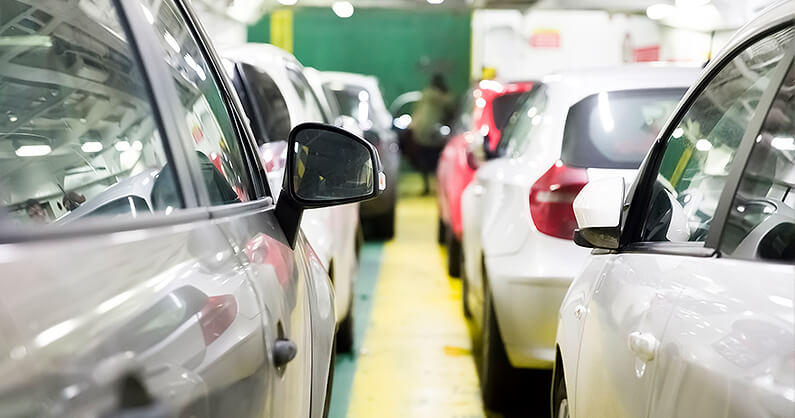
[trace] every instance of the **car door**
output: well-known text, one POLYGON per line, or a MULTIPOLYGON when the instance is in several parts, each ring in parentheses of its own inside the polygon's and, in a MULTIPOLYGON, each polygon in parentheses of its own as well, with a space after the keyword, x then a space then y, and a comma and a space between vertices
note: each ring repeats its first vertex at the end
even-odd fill
MULTIPOLYGON (((183 4, 160 1, 155 16, 154 28, 162 34, 161 51, 180 97, 185 130, 191 134, 192 141, 185 142, 186 156, 194 168, 200 205, 207 207, 215 223, 224 234, 240 265, 242 273, 247 275, 260 303, 262 325, 265 329, 263 354, 271 364, 274 373, 260 378, 237 393, 218 400, 222 407, 215 410, 218 416, 229 416, 228 408, 237 404, 252 405, 247 412, 252 416, 261 415, 305 417, 310 415, 312 364, 311 316, 307 286, 309 281, 308 258, 304 251, 291 249, 275 216, 275 206, 267 187, 251 133, 244 124, 231 88, 220 69, 219 62, 207 46, 207 41, 183 4), (272 390, 256 393, 253 388, 266 387, 269 382, 272 390), (181 61, 190 61, 187 67, 174 64, 181 61)), ((216 372, 223 375, 247 374, 249 365, 241 363, 216 372)), ((270 369, 267 364, 260 364, 257 371, 270 369)))
POLYGON ((793 31, 791 26, 768 35, 749 48, 748 67, 762 80, 769 80, 769 86, 753 95, 743 94, 737 97, 737 104, 745 107, 748 102, 760 101, 755 112, 744 116, 747 126, 712 219, 705 245, 716 250, 720 256, 702 260, 686 260, 682 264, 684 274, 672 276, 671 284, 683 289, 669 322, 660 350, 660 366, 649 408, 651 417, 728 416, 788 416, 795 410, 795 401, 790 395, 795 387, 795 313, 792 302, 795 298, 795 167, 795 103, 791 94, 795 86, 795 68, 792 61, 793 31))
MULTIPOLYGON (((712 409, 718 397, 706 385, 703 370, 714 367, 714 358, 707 358, 707 352, 730 354, 738 348, 729 324, 719 325, 717 318, 724 317, 723 309, 737 310, 743 304, 737 299, 730 303, 713 295, 732 298, 726 286, 735 281, 729 277, 749 279, 756 267, 717 257, 717 244, 732 194, 747 154, 756 138, 761 121, 791 61, 791 28, 778 28, 743 45, 718 64, 687 97, 675 117, 648 158, 636 185, 622 237, 626 242, 619 253, 595 255, 587 269, 597 273, 583 311, 580 306, 561 315, 585 315, 577 368, 575 414, 600 417, 691 416, 724 414, 725 408, 712 409), (714 333, 723 333, 723 344, 714 333), (703 362, 690 362, 703 357, 703 362)), ((772 265, 769 272, 774 276, 768 284, 781 292, 782 280, 792 280, 792 268, 772 265)), ((773 339, 788 329, 780 324, 773 339)), ((739 289, 754 285, 746 281, 739 289)))

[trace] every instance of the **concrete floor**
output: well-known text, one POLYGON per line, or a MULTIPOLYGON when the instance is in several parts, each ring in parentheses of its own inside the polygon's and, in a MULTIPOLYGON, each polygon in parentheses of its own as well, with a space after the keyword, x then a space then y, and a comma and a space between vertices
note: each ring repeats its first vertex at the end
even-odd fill
POLYGON ((355 355, 339 355, 336 364, 330 414, 330 418, 449 417, 484 417, 475 365, 472 357, 468 327, 461 310, 461 281, 447 277, 444 267, 444 250, 436 242, 436 205, 434 197, 418 197, 419 185, 416 178, 401 182, 401 198, 398 205, 395 239, 385 243, 369 243, 363 248, 359 278, 356 285, 355 318, 356 334, 355 355))

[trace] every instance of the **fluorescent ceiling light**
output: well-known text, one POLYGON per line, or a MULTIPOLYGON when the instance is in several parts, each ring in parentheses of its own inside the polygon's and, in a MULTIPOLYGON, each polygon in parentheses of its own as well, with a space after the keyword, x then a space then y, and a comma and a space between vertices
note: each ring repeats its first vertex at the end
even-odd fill
POLYGON ((141 4, 142 9, 146 19, 150 24, 154 24, 155 19, 152 13, 145 5, 141 4))
POLYGON ((332 4, 332 10, 338 17, 343 18, 348 18, 352 16, 354 12, 354 8, 352 4, 348 1, 337 1, 332 4))
POLYGON ((669 4, 655 4, 650 6, 646 10, 646 14, 649 19, 656 20, 664 19, 674 14, 677 8, 669 4))
POLYGON ((15 152, 17 156, 22 157, 30 157, 43 156, 49 154, 52 150, 50 146, 43 144, 37 145, 23 145, 17 148, 15 152))
POLYGON ((696 149, 699 151, 706 152, 711 150, 712 148, 712 144, 706 139, 699 139, 696 143, 696 149))
POLYGON ((608 93, 606 92, 602 92, 598 94, 598 102, 599 114, 603 128, 606 133, 610 133, 614 130, 615 124, 610 105, 608 93))
POLYGON ((297 2, 297 0, 278 0, 278 4, 279 3, 286 6, 291 6, 296 4, 297 2))
POLYGON ((117 151, 122 152, 126 151, 130 149, 130 144, 127 140, 123 140, 118 142, 114 145, 114 147, 117 151))
POLYGON ((168 45, 176 52, 179 53, 181 50, 180 46, 176 39, 168 32, 166 32, 163 36, 168 45))
POLYGON ((774 137, 771 142, 772 147, 784 151, 795 151, 795 138, 791 137, 774 137))
POLYGON ((86 153, 94 153, 102 151, 103 147, 102 143, 97 141, 87 141, 81 145, 81 150, 86 153))
POLYGON ((430 4, 434 4, 434 5, 443 3, 445 1, 443 0, 425 0, 430 4))

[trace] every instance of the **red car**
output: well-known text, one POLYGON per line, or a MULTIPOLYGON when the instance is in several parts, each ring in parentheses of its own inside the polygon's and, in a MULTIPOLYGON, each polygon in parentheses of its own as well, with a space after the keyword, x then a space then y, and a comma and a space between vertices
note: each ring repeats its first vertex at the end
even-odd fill
POLYGON ((460 273, 462 224, 461 215, 461 195, 472 179, 477 168, 477 163, 470 150, 472 139, 476 136, 482 136, 486 153, 494 153, 503 128, 508 121, 521 96, 532 88, 533 82, 500 83, 492 80, 483 80, 467 93, 459 116, 456 122, 456 133, 443 149, 437 168, 437 186, 439 222, 439 242, 448 245, 448 272, 450 276, 458 277, 460 273))

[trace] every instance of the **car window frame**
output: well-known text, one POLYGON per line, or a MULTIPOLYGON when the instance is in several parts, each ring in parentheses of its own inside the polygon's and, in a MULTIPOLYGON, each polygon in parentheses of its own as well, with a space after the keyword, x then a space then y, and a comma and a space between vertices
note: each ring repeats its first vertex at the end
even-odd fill
POLYGON ((719 243, 731 205, 756 137, 761 130, 765 119, 791 65, 795 48, 795 41, 792 42, 779 63, 771 71, 770 82, 764 90, 752 119, 748 122, 732 163, 705 240, 700 242, 643 241, 641 236, 650 203, 650 194, 671 135, 696 101, 719 73, 739 55, 757 42, 779 31, 795 26, 792 17, 771 23, 751 36, 735 45, 701 76, 686 94, 655 141, 639 169, 638 179, 629 189, 624 206, 626 215, 623 219, 619 248, 618 252, 636 252, 710 257, 718 255, 719 243))
MULTIPOLYGON (((220 205, 213 205, 202 183, 194 181, 194 190, 198 195, 198 204, 209 211, 212 217, 225 213, 237 213, 251 207, 259 208, 275 205, 272 192, 267 183, 267 176, 259 158, 255 138, 243 113, 242 106, 228 77, 225 72, 221 59, 215 50, 211 47, 212 43, 194 10, 185 4, 184 0, 162 0, 172 3, 181 14, 187 25, 187 29, 194 37, 220 94, 240 148, 255 194, 250 201, 220 205)), ((194 158, 185 157, 190 161, 191 174, 196 179, 202 178, 201 171, 194 158)), ((186 153, 193 153, 192 139, 185 143, 187 135, 180 135, 186 153)), ((161 78, 165 76, 165 83, 173 83, 168 72, 154 75, 161 78)), ((151 31, 151 26, 148 21, 144 22, 151 31)), ((173 94, 177 94, 176 89, 172 87, 173 94)))

